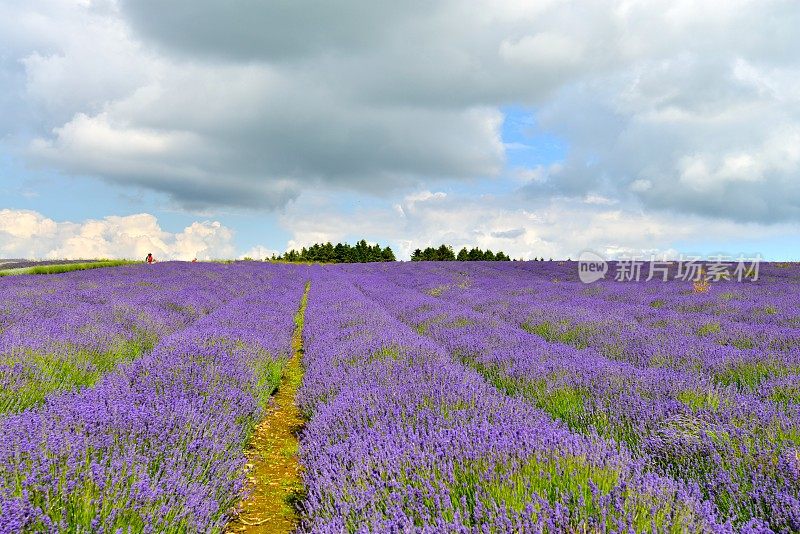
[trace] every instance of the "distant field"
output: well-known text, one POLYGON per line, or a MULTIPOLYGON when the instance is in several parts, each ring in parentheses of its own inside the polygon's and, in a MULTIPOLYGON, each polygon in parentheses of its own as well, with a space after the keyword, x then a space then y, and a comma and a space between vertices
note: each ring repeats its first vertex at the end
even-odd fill
POLYGON ((41 262, 26 260, 0 260, 0 276, 4 276, 28 274, 55 274, 67 272, 107 267, 112 267, 136 263, 128 260, 50 260, 41 262))
POLYGON ((24 268, 37 266, 71 264, 82 263, 90 263, 102 260, 83 259, 77 260, 39 260, 17 259, 0 259, 0 270, 24 268))

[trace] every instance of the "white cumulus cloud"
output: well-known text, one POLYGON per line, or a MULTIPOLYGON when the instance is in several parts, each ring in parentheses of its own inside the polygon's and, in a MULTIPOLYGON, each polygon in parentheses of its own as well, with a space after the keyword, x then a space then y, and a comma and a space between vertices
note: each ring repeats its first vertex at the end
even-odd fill
POLYGON ((277 250, 266 247, 262 245, 256 245, 247 250, 239 256, 239 260, 240 259, 250 258, 256 260, 262 260, 267 259, 273 256, 282 253, 277 250))
MULTIPOLYGON (((299 246, 321 241, 354 240, 365 235, 392 247, 399 259, 408 259, 415 248, 451 244, 457 250, 463 246, 487 248, 508 253, 513 258, 577 258, 583 250, 592 250, 610 257, 633 255, 648 257, 653 254, 675 257, 680 253, 697 253, 701 251, 686 248, 692 243, 723 242, 731 236, 750 242, 766 239, 778 240, 800 234, 800 225, 786 223, 769 225, 721 220, 695 215, 676 215, 662 212, 648 213, 598 198, 580 202, 564 197, 544 199, 532 208, 518 195, 486 196, 476 199, 458 195, 448 195, 433 202, 416 202, 413 210, 403 206, 403 217, 395 211, 378 208, 361 210, 347 215, 316 205, 313 219, 307 216, 312 204, 300 202, 289 208, 282 217, 283 226, 292 232, 292 245, 299 246)), ((729 244, 734 249, 714 251, 732 254, 762 252, 758 250, 741 250, 729 244)))
POLYGON ((233 231, 216 221, 194 222, 180 232, 174 233, 163 230, 154 216, 146 213, 126 216, 109 216, 101 219, 76 222, 57 222, 35 211, 2 209, 0 213, 0 257, 12 258, 59 259, 121 258, 143 259, 150 252, 159 260, 180 260, 225 258, 234 257, 233 231))

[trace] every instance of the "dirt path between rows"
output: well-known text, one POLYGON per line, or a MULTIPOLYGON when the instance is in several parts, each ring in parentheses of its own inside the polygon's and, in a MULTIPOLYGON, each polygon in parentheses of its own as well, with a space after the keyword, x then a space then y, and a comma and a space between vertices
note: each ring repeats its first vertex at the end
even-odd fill
POLYGON ((302 362, 303 346, 302 332, 305 311, 310 284, 306 284, 300 307, 295 317, 295 328, 292 340, 292 354, 284 368, 281 382, 264 419, 256 428, 247 452, 249 470, 248 475, 249 497, 241 503, 240 511, 228 526, 227 533, 267 534, 292 532, 297 528, 298 520, 295 504, 302 492, 301 467, 298 461, 298 434, 304 423, 301 412, 295 403, 296 392, 302 380, 303 372, 302 362))

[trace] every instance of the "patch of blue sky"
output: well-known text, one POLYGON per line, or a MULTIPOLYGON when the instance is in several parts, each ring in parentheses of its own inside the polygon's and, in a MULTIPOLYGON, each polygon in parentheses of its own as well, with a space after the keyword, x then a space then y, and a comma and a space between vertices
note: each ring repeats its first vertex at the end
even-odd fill
MULTIPOLYGON (((234 230, 234 237, 233 242, 237 251, 246 251, 256 246, 263 246, 283 252, 286 244, 291 237, 291 232, 280 226, 273 212, 263 212, 243 211, 241 212, 228 212, 212 219, 218 220, 224 225, 234 230)), ((199 219, 195 214, 193 220, 199 219)))
POLYGON ((77 222, 93 218, 101 218, 108 215, 123 215, 142 212, 144 201, 139 199, 143 194, 128 195, 118 187, 110 186, 96 179, 79 177, 67 177, 53 171, 31 167, 0 146, 0 194, 3 199, 2 208, 33 210, 57 221, 67 220, 77 222))
POLYGON ((680 253, 688 256, 696 255, 706 258, 714 256, 724 256, 735 259, 741 256, 746 260, 758 257, 765 261, 800 261, 800 236, 788 230, 785 234, 755 238, 747 238, 737 237, 708 239, 702 238, 678 241, 674 243, 673 248, 680 253))
POLYGON ((108 216, 125 216, 142 213, 155 215, 162 230, 172 233, 178 233, 195 221, 218 220, 225 226, 234 230, 234 244, 238 250, 246 250, 254 246, 284 243, 289 239, 289 233, 278 225, 274 214, 246 211, 228 211, 216 209, 207 213, 187 211, 176 206, 163 194, 144 189, 114 185, 93 177, 67 176, 54 171, 30 167, 0 146, 0 208, 35 211, 58 222, 68 221, 79 223, 91 219, 101 219, 108 216))
POLYGON ((501 131, 501 137, 506 149, 506 165, 509 169, 534 167, 538 165, 549 165, 565 160, 568 148, 566 140, 551 133, 545 131, 538 125, 534 109, 516 106, 510 106, 502 109, 504 119, 501 131))
POLYGON ((498 195, 511 193, 519 188, 523 180, 519 176, 539 167, 546 167, 563 161, 566 157, 569 146, 565 139, 542 129, 537 121, 535 110, 520 106, 508 106, 501 109, 504 119, 501 128, 501 140, 504 146, 505 158, 505 166, 501 174, 495 178, 478 177, 474 180, 451 185, 443 191, 469 195, 498 195))

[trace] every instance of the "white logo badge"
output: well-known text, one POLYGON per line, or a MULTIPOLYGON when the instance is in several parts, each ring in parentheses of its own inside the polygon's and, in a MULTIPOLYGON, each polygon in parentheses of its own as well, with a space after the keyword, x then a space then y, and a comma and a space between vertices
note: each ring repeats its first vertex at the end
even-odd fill
POLYGON ((605 277, 608 270, 608 265, 604 258, 595 252, 589 251, 585 251, 580 254, 578 264, 578 273, 580 281, 586 284, 594 282, 605 277))

